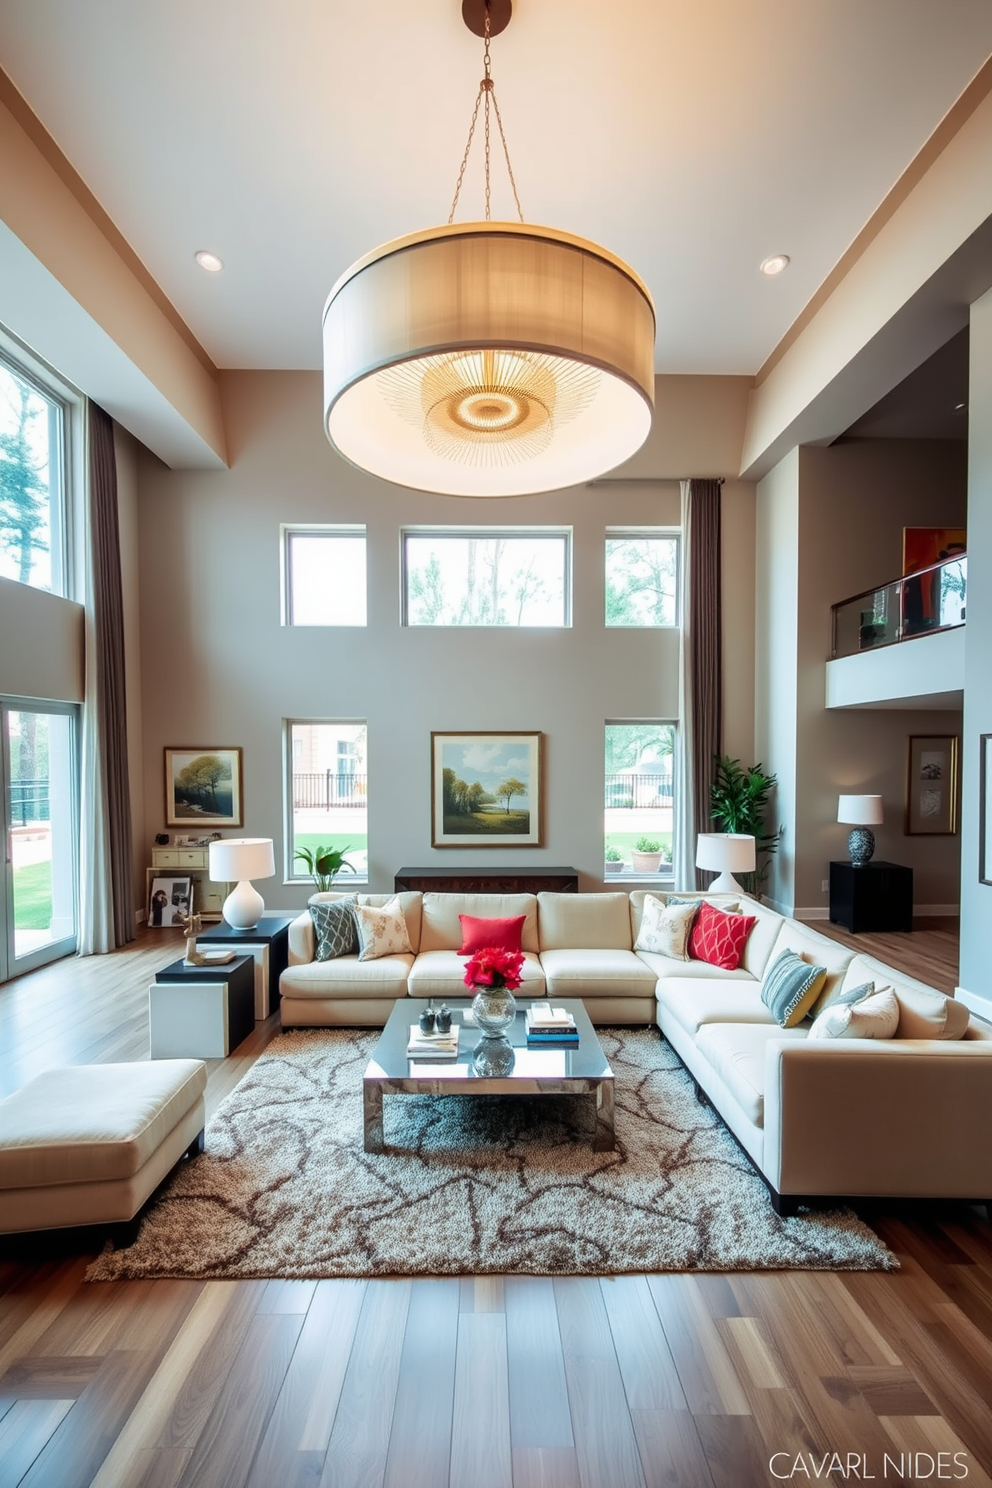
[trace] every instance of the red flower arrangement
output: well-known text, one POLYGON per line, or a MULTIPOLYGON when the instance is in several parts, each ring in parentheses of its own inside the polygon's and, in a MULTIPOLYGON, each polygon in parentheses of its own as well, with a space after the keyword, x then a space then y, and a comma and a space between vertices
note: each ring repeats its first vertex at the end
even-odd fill
POLYGON ((519 988, 523 979, 520 974, 525 958, 521 952, 509 951, 496 947, 487 947, 477 951, 466 963, 465 985, 482 989, 495 988, 505 988, 512 992, 519 988))

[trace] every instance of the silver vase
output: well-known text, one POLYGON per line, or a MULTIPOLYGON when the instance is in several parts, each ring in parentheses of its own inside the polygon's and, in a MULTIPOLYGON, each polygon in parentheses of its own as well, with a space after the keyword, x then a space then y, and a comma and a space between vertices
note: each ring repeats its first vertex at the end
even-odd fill
POLYGON ((515 1059, 515 1050, 504 1035, 485 1035, 479 1041, 473 1053, 473 1067, 479 1076, 489 1078, 499 1078, 510 1074, 514 1067, 515 1059))
POLYGON ((482 1033, 483 1039, 503 1038, 514 1020, 516 1012, 516 1003, 512 991, 504 987, 478 987, 472 1005, 472 1010, 477 1025, 482 1033))

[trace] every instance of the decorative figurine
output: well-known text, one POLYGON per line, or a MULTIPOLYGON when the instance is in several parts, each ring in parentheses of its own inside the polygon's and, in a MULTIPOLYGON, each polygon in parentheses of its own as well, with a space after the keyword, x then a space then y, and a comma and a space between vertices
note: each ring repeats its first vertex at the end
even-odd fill
POLYGON ((436 1031, 440 1034, 446 1034, 450 1032, 452 1021, 452 1016, 451 1011, 444 1002, 437 1012, 435 1020, 436 1031))
POLYGON ((432 1035, 435 1031, 436 1014, 432 1006, 428 1005, 420 1014, 419 1023, 422 1034, 427 1035, 432 1035))
POLYGON ((208 964, 206 956, 198 950, 196 943, 197 938, 202 929, 201 915, 191 913, 187 916, 180 913, 175 916, 183 926, 186 943, 186 950, 183 963, 188 966, 203 966, 208 964))

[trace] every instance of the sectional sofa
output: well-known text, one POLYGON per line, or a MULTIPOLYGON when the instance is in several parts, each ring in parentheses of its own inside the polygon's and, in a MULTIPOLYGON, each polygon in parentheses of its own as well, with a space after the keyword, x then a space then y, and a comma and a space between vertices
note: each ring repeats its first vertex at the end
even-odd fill
MULTIPOLYGON (((290 928, 289 964, 280 981, 282 1026, 382 1026, 398 997, 453 998, 466 995, 459 914, 498 918, 523 915, 524 983, 517 998, 581 998, 594 1024, 656 1024, 691 1074, 701 1096, 713 1105, 764 1178, 777 1211, 790 1212, 807 1198, 846 1196, 921 1197, 992 1201, 992 1027, 928 987, 748 898, 739 903, 755 920, 736 971, 635 949, 647 890, 630 893, 508 895, 400 894, 412 951, 361 962, 354 954, 317 962, 313 924, 308 910, 290 928), (896 1038, 809 1040, 809 1020, 793 1028, 780 1027, 761 998, 761 978, 786 948, 827 970, 821 999, 869 981, 893 988, 901 1010, 896 1038)), ((737 908, 729 896, 677 896, 707 898, 718 907, 737 908)), ((365 895, 358 902, 379 907, 395 896, 365 895)))

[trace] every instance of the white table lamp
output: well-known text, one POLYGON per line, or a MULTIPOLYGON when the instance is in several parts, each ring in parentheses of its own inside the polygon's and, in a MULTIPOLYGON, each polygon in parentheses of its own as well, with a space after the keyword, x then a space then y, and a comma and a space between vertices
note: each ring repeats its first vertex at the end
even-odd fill
POLYGON ((756 865, 756 850, 754 835, 731 833, 704 833, 697 836, 696 867, 718 872, 719 876, 709 885, 709 892, 742 892, 742 887, 732 875, 736 872, 754 872, 756 865))
POLYGON ((840 823, 853 824, 848 839, 848 849, 851 863, 856 866, 863 866, 869 862, 875 850, 875 838, 870 826, 882 824, 884 819, 881 795, 840 795, 837 819, 840 823))
POLYGON ((246 930, 255 927, 264 909, 264 901, 261 895, 253 886, 251 880, 266 878, 275 875, 273 839, 223 839, 209 844, 209 870, 211 879, 217 882, 236 882, 236 886, 224 903, 223 910, 224 919, 235 929, 246 930))

